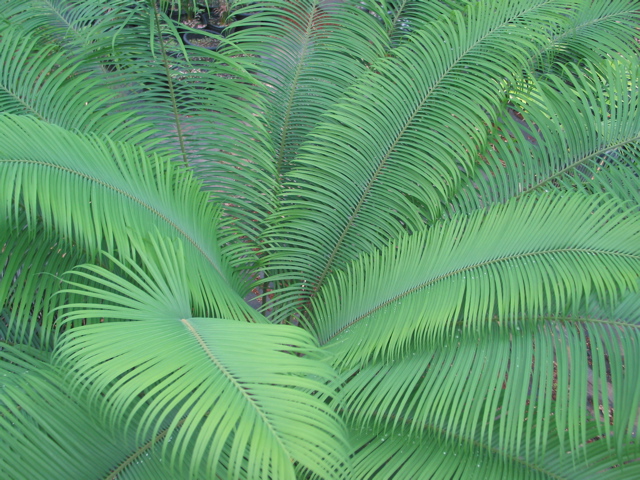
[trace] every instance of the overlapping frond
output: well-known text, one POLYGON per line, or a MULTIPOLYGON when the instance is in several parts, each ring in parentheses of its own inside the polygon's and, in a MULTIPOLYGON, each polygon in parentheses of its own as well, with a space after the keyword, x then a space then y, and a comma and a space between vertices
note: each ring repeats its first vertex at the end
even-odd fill
POLYGON ((133 118, 133 112, 123 112, 116 92, 103 86, 98 78, 92 78, 89 73, 79 73, 80 66, 76 61, 66 59, 55 45, 43 43, 41 38, 32 34, 25 34, 14 28, 4 30, 0 33, 2 44, 0 52, 0 111, 8 114, 30 115, 42 120, 70 129, 86 133, 109 134, 113 140, 127 140, 138 142, 149 136, 142 131, 152 127, 151 123, 145 123, 133 118))
POLYGON ((246 56, 243 60, 256 72, 268 89, 268 101, 265 119, 271 135, 278 186, 291 167, 290 163, 298 152, 308 133, 319 121, 328 108, 338 100, 349 86, 366 70, 367 66, 383 54, 387 39, 382 27, 376 19, 350 2, 324 2, 320 0, 291 1, 287 0, 270 0, 258 2, 243 2, 251 4, 250 8, 241 11, 257 11, 250 20, 259 24, 257 28, 243 29, 231 37, 246 56))
POLYGON ((330 279, 314 305, 315 315, 310 323, 321 342, 334 354, 334 364, 349 368, 379 357, 389 360, 400 357, 410 348, 433 341, 443 344, 451 338, 457 328, 472 331, 482 331, 494 316, 506 326, 508 319, 523 316, 534 318, 544 314, 570 313, 593 294, 606 304, 612 302, 628 289, 635 289, 639 266, 638 215, 618 200, 574 194, 565 196, 553 195, 517 200, 466 216, 461 215, 393 243, 379 253, 366 255, 330 279))
POLYGON ((419 439, 430 434, 430 428, 441 431, 443 435, 460 436, 493 445, 505 455, 523 455, 525 459, 537 461, 549 451, 549 437, 557 438, 561 449, 574 451, 597 435, 612 450, 622 454, 634 441, 640 413, 636 366, 632 359, 639 355, 640 327, 637 317, 631 318, 573 316, 526 319, 507 330, 495 327, 486 335, 469 335, 461 331, 447 344, 415 349, 396 362, 371 365, 349 376, 342 391, 344 414, 353 423, 419 439))
POLYGON ((302 0, 234 0, 230 11, 253 15, 228 29, 218 51, 184 45, 180 36, 187 27, 170 18, 169 5, 186 6, 182 0, 0 0, 0 391, 0 478, 186 479, 191 478, 337 480, 511 478, 635 478, 639 473, 640 373, 640 221, 638 0, 302 0), (257 294, 269 319, 252 308, 257 294))
MULTIPOLYGON (((97 411, 87 403, 86 392, 78 392, 73 396, 69 395, 70 387, 64 373, 51 364, 47 355, 29 349, 13 347, 3 343, 0 353, 0 367, 2 382, 0 390, 0 444, 4 453, 0 459, 0 473, 4 479, 17 479, 49 480, 53 478, 85 478, 155 480, 162 478, 187 478, 188 472, 184 466, 172 466, 161 454, 163 442, 173 440, 167 434, 166 428, 154 437, 140 439, 134 434, 139 417, 133 419, 134 428, 128 432, 124 430, 124 418, 114 429, 106 424, 97 411)), ((204 478, 206 472, 202 468, 200 478, 204 478)))
POLYGON ((461 437, 447 438, 448 431, 439 438, 435 432, 427 441, 398 434, 391 434, 378 430, 353 428, 352 439, 355 451, 353 457, 354 464, 352 479, 357 480, 402 479, 431 480, 445 478, 453 480, 464 480, 470 478, 519 478, 547 480, 562 478, 582 479, 595 478, 626 480, 640 474, 640 464, 637 460, 637 452, 630 451, 620 456, 612 454, 605 441, 595 439, 598 434, 591 424, 585 428, 593 440, 573 451, 562 451, 556 438, 549 442, 549 453, 538 461, 526 460, 523 455, 503 455, 495 444, 484 444, 475 440, 461 437), (586 463, 573 463, 570 458, 574 456, 589 459, 586 463))
POLYGON ((537 59, 540 63, 536 65, 537 69, 542 72, 556 70, 557 66, 570 62, 579 63, 583 61, 589 61, 597 65, 603 58, 622 58, 628 60, 635 61, 640 53, 640 47, 635 40, 635 30, 640 18, 640 3, 636 0, 625 0, 612 2, 608 0, 597 0, 586 2, 576 2, 566 15, 572 20, 568 29, 558 30, 551 35, 550 43, 537 59))
POLYGON ((294 461, 326 478, 342 478, 346 460, 340 423, 320 396, 329 394, 326 383, 334 374, 319 356, 316 344, 307 332, 294 327, 252 324, 217 318, 194 318, 191 314, 187 286, 189 274, 178 243, 153 240, 154 251, 143 250, 138 264, 120 265, 130 279, 117 276, 102 268, 87 266, 73 275, 81 279, 91 277, 104 288, 84 288, 82 283, 70 282, 72 291, 78 289, 92 299, 84 304, 68 306, 67 318, 98 318, 127 320, 85 326, 68 331, 58 350, 59 362, 73 373, 74 382, 85 384, 98 409, 114 424, 122 417, 142 413, 138 433, 144 436, 156 436, 163 419, 172 419, 167 434, 173 436, 173 442, 164 449, 172 462, 183 465, 188 452, 191 456, 190 468, 195 472, 203 463, 211 476, 224 464, 229 479, 238 478, 242 469, 246 469, 246 478, 294 478, 294 461))
POLYGON ((27 229, 24 222, 19 221, 13 226, 8 225, 3 219, 0 224, 0 302, 6 309, 0 323, 3 323, 0 338, 11 343, 27 344, 45 350, 53 349, 55 336, 54 327, 55 318, 54 310, 65 303, 68 299, 58 294, 61 286, 61 275, 80 263, 84 263, 88 260, 78 248, 59 239, 55 239, 42 228, 27 229))
POLYGON ((370 10, 371 14, 377 16, 383 24, 390 40, 389 47, 396 47, 406 40, 411 32, 425 28, 428 24, 437 20, 442 16, 450 14, 453 9, 462 10, 468 2, 464 0, 450 0, 433 2, 427 1, 403 0, 368 0, 362 3, 370 10))
POLYGON ((3 344, 1 356, 2 386, 0 390, 0 443, 4 453, 0 459, 0 470, 3 478, 12 479, 28 478, 45 480, 52 478, 94 478, 97 472, 107 472, 110 465, 110 455, 118 445, 110 439, 109 431, 101 427, 99 418, 90 410, 84 407, 80 398, 71 398, 67 394, 63 375, 42 359, 3 344))
MULTIPOLYGON (((461 179, 461 168, 470 166, 476 149, 485 142, 487 129, 506 94, 505 88, 547 40, 545 26, 556 23, 565 6, 562 2, 532 1, 476 2, 463 12, 456 10, 446 17, 413 34, 410 42, 394 50, 389 58, 375 64, 370 72, 350 89, 346 98, 327 113, 325 121, 313 131, 296 163, 299 167, 292 171, 290 188, 283 196, 283 207, 279 213, 270 243, 276 245, 272 266, 283 270, 289 269, 297 284, 291 291, 291 297, 306 299, 312 297, 330 273, 363 253, 383 245, 403 232, 421 228, 426 216, 434 213, 439 202, 446 199, 461 179)), ((284 294, 279 299, 294 306, 298 303, 284 294)))
MULTIPOLYGON (((52 42, 56 44, 69 46, 90 41, 91 36, 86 34, 96 20, 107 13, 105 5, 98 2, 84 2, 80 1, 72 2, 61 0, 6 0, 0 8, 0 18, 11 19, 12 26, 23 33, 38 31, 39 37, 47 43, 52 42)), ((122 7, 126 2, 122 0, 112 0, 112 4, 115 8, 122 7)))
POLYGON ((21 203, 27 223, 34 227, 40 222, 52 229, 69 244, 76 243, 89 255, 97 256, 102 249, 127 259, 131 252, 130 237, 139 238, 156 231, 185 240, 195 284, 200 283, 200 290, 195 290, 200 308, 232 317, 253 316, 253 310, 228 292, 243 292, 242 282, 227 265, 217 243, 216 223, 219 209, 209 202, 190 172, 167 160, 146 156, 141 149, 68 132, 56 126, 43 123, 31 118, 6 115, 0 118, 0 189, 3 217, 18 219, 21 203), (210 294, 219 291, 220 295, 210 294))
POLYGON ((517 196, 554 189, 589 192, 606 192, 640 204, 638 181, 640 173, 640 135, 639 86, 640 70, 637 62, 631 64, 616 62, 597 69, 592 66, 582 68, 572 65, 563 68, 564 76, 551 75, 532 81, 529 92, 513 96, 511 100, 512 116, 504 117, 498 125, 494 139, 482 156, 468 183, 452 200, 451 211, 467 211, 517 196))
MULTIPOLYGON (((21 51, 28 68, 10 72, 17 98, 26 89, 43 109, 58 111, 62 121, 69 122, 73 116, 86 117, 127 133, 131 139, 147 150, 178 158, 192 166, 214 199, 222 205, 230 220, 222 233, 225 243, 234 241, 236 246, 248 245, 238 256, 246 264, 251 262, 251 246, 246 241, 255 238, 265 216, 273 210, 273 157, 261 122, 253 113, 253 108, 261 109, 262 100, 254 87, 255 82, 232 57, 238 54, 237 49, 225 55, 200 48, 183 46, 172 20, 149 4, 130 8, 129 2, 83 1, 81 6, 60 2, 29 10, 33 20, 21 25, 21 30, 42 40, 40 25, 49 23, 51 15, 61 15, 68 30, 77 25, 79 32, 64 35, 65 25, 55 27, 54 43, 42 46, 59 56, 45 62, 40 54, 30 56, 21 51), (56 68, 60 83, 38 71, 61 62, 56 68), (65 74, 78 72, 76 82, 67 80, 65 74), (105 95, 109 101, 96 102, 94 98, 102 99, 105 95), (94 111, 86 103, 102 108, 94 111), (79 41, 64 40, 70 35, 79 41), (57 6, 69 14, 57 12, 57 6), (238 242, 240 236, 249 237, 238 242)), ((15 13, 9 20, 20 23, 21 16, 15 13)), ((94 134, 102 131, 89 128, 94 134)))

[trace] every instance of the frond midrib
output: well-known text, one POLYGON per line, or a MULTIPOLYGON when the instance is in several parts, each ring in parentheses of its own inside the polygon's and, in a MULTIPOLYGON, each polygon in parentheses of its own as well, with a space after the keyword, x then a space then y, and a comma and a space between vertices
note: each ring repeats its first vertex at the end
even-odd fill
POLYGON ((19 160, 11 159, 0 159, 0 163, 11 164, 27 164, 51 168, 70 174, 91 182, 107 190, 110 190, 120 195, 137 204, 151 213, 168 225, 173 229, 198 251, 225 281, 229 281, 219 266, 210 255, 208 255, 195 239, 171 219, 148 203, 128 192, 94 177, 82 172, 48 162, 23 159, 19 160))
POLYGON ((551 37, 551 46, 548 48, 553 48, 553 45, 561 42, 565 38, 574 35, 581 30, 597 24, 611 19, 619 16, 622 17, 626 14, 630 13, 630 11, 626 11, 622 12, 617 12, 593 19, 575 26, 567 31, 555 36, 551 37))
MULTIPOLYGON (((513 17, 509 17, 500 25, 486 32, 486 34, 480 37, 461 54, 440 76, 434 83, 432 87, 426 92, 424 97, 414 109, 411 115, 404 123, 402 128, 396 135, 392 143, 388 148, 387 151, 380 160, 377 168, 361 195, 357 204, 352 211, 351 215, 347 216, 347 221, 335 245, 330 254, 322 272, 319 276, 307 303, 310 304, 312 299, 317 295, 325 280, 330 273, 338 253, 345 240, 347 234, 354 224, 357 216, 364 204, 374 184, 378 179, 383 168, 396 147, 411 124, 416 115, 442 83, 452 69, 460 63, 470 51, 474 49, 477 45, 512 21, 513 17)), ((547 0, 547 2, 537 5, 528 10, 519 12, 517 16, 522 16, 551 2, 551 0, 547 0)))
MULTIPOLYGON (((505 459, 514 463, 520 464, 530 471, 534 470, 539 472, 554 480, 565 480, 565 478, 557 475, 543 468, 536 463, 528 462, 519 456, 508 454, 498 448, 468 437, 448 431, 444 428, 432 423, 423 423, 420 427, 424 430, 430 431, 439 436, 444 436, 479 448, 494 456, 505 459)), ((413 425, 413 420, 400 416, 394 415, 392 419, 388 414, 376 412, 374 416, 391 419, 396 423, 401 423, 407 425, 413 425)))
POLYGON ((41 115, 37 110, 33 108, 33 106, 24 101, 21 97, 11 90, 6 87, 3 83, 0 83, 0 88, 18 103, 23 106, 25 110, 30 112, 38 119, 50 123, 50 121, 41 115))
POLYGON ((640 141, 640 135, 635 136, 611 145, 603 147, 585 156, 581 157, 574 161, 564 168, 555 172, 547 178, 524 190, 513 198, 521 197, 557 178, 569 171, 583 164, 596 157, 609 151, 617 149, 636 142, 640 141))
POLYGON ((60 19, 63 24, 67 27, 67 31, 72 31, 76 33, 75 29, 73 27, 62 14, 60 9, 56 8, 56 7, 51 0, 45 0, 44 3, 49 7, 51 11, 56 17, 60 19))
POLYGON ((326 344, 341 333, 357 323, 363 320, 389 305, 403 298, 438 282, 462 273, 468 272, 478 268, 509 261, 546 255, 568 253, 574 252, 595 255, 606 255, 640 260, 640 255, 636 255, 619 252, 614 252, 604 251, 592 248, 557 248, 553 249, 511 255, 473 264, 465 267, 450 271, 421 283, 406 291, 392 297, 379 304, 347 323, 321 343, 322 345, 326 344))
MULTIPOLYGON (((282 134, 278 148, 275 153, 276 165, 275 178, 278 186, 280 180, 285 159, 286 142, 290 127, 291 117, 296 93, 300 79, 301 73, 305 64, 305 60, 309 47, 309 43, 311 35, 311 28, 316 14, 312 12, 308 17, 304 39, 304 43, 303 48, 300 54, 301 61, 297 65, 289 90, 289 94, 287 100, 285 113, 282 126, 282 134)), ((314 12, 317 10, 314 6, 314 12)))
MULTIPOLYGON (((169 426, 160 432, 146 443, 138 448, 124 459, 117 468, 112 471, 104 480, 115 480, 120 474, 135 461, 142 456, 142 454, 149 451, 157 444, 162 441, 169 431, 169 426)), ((180 428, 187 418, 182 418, 176 425, 175 429, 180 428)))
POLYGON ((263 422, 268 428, 272 435, 276 440, 284 453, 291 459, 292 454, 283 442, 280 436, 269 419, 256 401, 251 396, 241 384, 218 359, 212 351, 211 351, 202 337, 191 323, 186 319, 180 319, 181 322, 196 340, 204 352, 219 370, 233 385, 238 392, 240 392, 245 399, 259 415, 263 422))
POLYGON ((399 20, 403 11, 407 5, 407 0, 402 0, 402 5, 397 7, 394 16, 390 25, 386 32, 389 37, 395 30, 395 26, 399 20))
MULTIPOLYGON (((164 71, 169 89, 172 111, 181 153, 183 161, 187 164, 188 162, 188 158, 184 141, 184 135, 180 119, 172 76, 170 71, 168 57, 164 41, 159 41, 160 46, 164 71)), ((160 19, 159 17, 158 2, 153 3, 156 32, 159 38, 162 38, 162 33, 160 27, 160 19)))

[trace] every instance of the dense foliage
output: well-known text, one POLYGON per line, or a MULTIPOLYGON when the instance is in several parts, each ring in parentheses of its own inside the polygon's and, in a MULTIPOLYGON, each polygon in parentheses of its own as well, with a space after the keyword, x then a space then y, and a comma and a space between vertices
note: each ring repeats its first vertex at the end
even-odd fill
POLYGON ((0 0, 0 440, 0 478, 22 480, 89 479, 427 479, 640 478, 640 447, 636 440, 640 407, 640 123, 639 2, 634 0, 276 0, 228 2, 237 19, 217 52, 181 44, 181 26, 168 15, 172 2, 109 0, 0 0))

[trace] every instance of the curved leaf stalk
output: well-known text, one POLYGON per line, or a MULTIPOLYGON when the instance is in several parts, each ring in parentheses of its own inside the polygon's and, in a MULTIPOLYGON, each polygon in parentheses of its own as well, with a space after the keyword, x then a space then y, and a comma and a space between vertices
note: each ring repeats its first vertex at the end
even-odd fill
MULTIPOLYGON (((528 17, 545 16, 557 6, 547 2, 501 5, 500 13, 470 34, 459 23, 464 21, 459 11, 452 14, 461 21, 454 25, 448 19, 432 24, 434 32, 415 32, 411 43, 397 49, 393 57, 377 64, 375 71, 349 90, 349 97, 327 115, 328 120, 315 129, 296 162, 301 166, 292 173, 291 190, 284 195, 283 217, 274 228, 273 265, 285 271, 288 267, 299 283, 291 289, 291 297, 302 297, 302 301, 289 299, 293 309, 308 307, 330 272, 343 266, 360 252, 378 248, 402 232, 418 229, 424 222, 423 214, 406 197, 414 196, 434 210, 460 180, 460 164, 468 165, 474 152, 486 137, 486 122, 497 114, 488 105, 498 106, 512 75, 511 69, 521 68, 528 55, 521 53, 535 50, 545 40, 524 27, 520 32, 517 22, 526 23, 528 17), (449 93, 460 75, 473 77, 486 43, 503 42, 505 49, 498 65, 488 78, 483 71, 482 84, 475 93, 482 98, 483 108, 466 95, 454 100, 449 93), (292 251, 318 239, 323 244, 317 255, 302 261, 278 262, 278 255, 295 258, 292 251), (402 89, 402 93, 389 105, 369 104, 369 98, 385 97, 392 89, 402 89), (429 49, 440 49, 441 62, 436 65, 422 63, 429 49), (437 131, 451 131, 447 149, 443 149, 437 131), (460 106, 455 116, 442 112, 453 100, 460 106), (331 190, 323 190, 318 181, 324 177, 333 179, 331 190), (396 188, 402 181, 413 186, 402 193, 396 188), (389 213, 369 218, 378 206, 389 213), (279 239, 278 231, 297 232, 294 238, 289 234, 279 239), (309 212, 307 204, 312 200, 319 205, 309 212), (447 37, 453 46, 449 50, 441 39, 447 37), (396 118, 392 125, 385 125, 385 118, 396 118), (366 155, 374 146, 375 156, 366 155), (354 121, 346 122, 359 111, 354 121), (418 79, 413 72, 422 72, 418 79)), ((485 18, 483 11, 489 5, 477 4, 466 12, 469 18, 485 18)))
MULTIPOLYGON (((163 41, 159 41, 162 58, 161 58, 163 65, 169 90, 169 96, 173 113, 176 130, 176 135, 177 135, 183 160, 186 166, 188 163, 188 159, 182 131, 182 126, 178 109, 173 81, 169 66, 169 61, 165 45, 163 41)), ((162 33, 160 27, 160 16, 157 2, 153 0, 148 0, 150 6, 153 10, 153 15, 155 28, 158 38, 162 39, 162 33)))
POLYGON ((488 211, 455 217, 424 232, 406 237, 400 242, 391 244, 380 254, 365 256, 353 263, 346 272, 335 275, 316 299, 314 323, 321 344, 330 344, 337 365, 357 365, 379 356, 393 358, 414 342, 442 340, 451 335, 461 319, 465 329, 482 330, 486 319, 496 315, 500 318, 520 312, 535 317, 541 314, 542 304, 557 312, 575 308, 593 292, 605 303, 613 301, 627 289, 636 289, 636 269, 640 254, 634 244, 637 233, 632 228, 638 217, 616 199, 593 198, 591 204, 584 204, 582 194, 563 197, 552 195, 509 202, 488 211), (560 266, 569 261, 580 271, 580 282, 576 281, 560 266), (385 326, 389 320, 404 325, 390 339, 385 326), (556 212, 556 222, 537 222, 552 211, 556 212), (600 247, 604 234, 619 245, 600 247), (344 302, 339 294, 343 290, 350 292, 354 301, 344 302), (625 220, 614 228, 610 220, 615 218, 625 220), (604 283, 612 286, 606 293, 601 287, 604 283), (519 224, 517 218, 527 219, 526 224, 519 224), (510 282, 501 280, 507 274, 510 282))
MULTIPOLYGON (((124 472, 138 460, 147 452, 153 448, 156 445, 163 442, 170 429, 166 428, 158 433, 156 436, 137 449, 131 454, 115 469, 104 479, 107 480, 115 480, 124 472)), ((176 425, 175 429, 179 429, 186 419, 181 419, 183 420, 176 425)))

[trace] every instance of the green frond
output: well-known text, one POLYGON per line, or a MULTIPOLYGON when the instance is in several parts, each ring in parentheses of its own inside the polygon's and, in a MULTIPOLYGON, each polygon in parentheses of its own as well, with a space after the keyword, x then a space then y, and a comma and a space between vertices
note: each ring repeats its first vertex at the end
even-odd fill
POLYGON ((126 140, 139 142, 149 135, 142 134, 143 129, 150 129, 152 124, 139 122, 133 118, 133 112, 122 112, 122 103, 117 97, 117 92, 104 87, 98 78, 92 78, 89 73, 79 72, 81 66, 74 60, 65 58, 54 44, 43 44, 40 37, 22 33, 15 29, 1 31, 2 47, 0 54, 0 111, 9 114, 29 115, 64 128, 85 133, 109 134, 113 140, 126 140))
POLYGON ((635 39, 635 29, 640 19, 640 3, 636 0, 625 0, 612 2, 607 0, 597 0, 586 2, 576 2, 575 6, 567 13, 572 20, 569 28, 556 31, 551 37, 549 46, 541 53, 537 67, 541 71, 557 71, 555 67, 569 62, 578 63, 588 61, 597 65, 604 59, 614 58, 631 60, 635 60, 640 52, 640 48, 635 39))
POLYGON ((0 442, 3 452, 0 461, 0 471, 3 478, 14 479, 86 478, 95 476, 96 472, 107 472, 109 465, 109 455, 117 446, 109 437, 109 432, 101 428, 98 417, 65 392, 63 376, 46 361, 46 357, 33 356, 4 344, 1 356, 2 386, 0 390, 0 442))
POLYGON ((436 434, 422 441, 413 437, 386 433, 380 430, 353 428, 351 439, 354 446, 352 479, 357 480, 398 480, 408 478, 420 480, 487 478, 519 478, 547 480, 567 479, 576 480, 595 478, 626 480, 640 474, 640 464, 637 460, 637 452, 629 452, 620 457, 611 454, 604 441, 596 439, 598 433, 588 425, 588 433, 594 440, 580 446, 577 451, 560 451, 558 442, 554 441, 547 455, 538 461, 529 461, 518 455, 503 455, 495 445, 481 443, 475 440, 458 437, 454 439, 438 438, 436 434), (589 459, 588 463, 571 463, 571 454, 589 459))
MULTIPOLYGON (((79 28, 77 35, 82 42, 61 42, 44 46, 60 57, 47 61, 52 65, 67 62, 78 72, 77 79, 50 91, 55 79, 40 75, 43 85, 30 80, 39 75, 33 65, 21 70, 27 72, 15 80, 15 96, 21 99, 22 90, 29 90, 40 108, 55 111, 67 127, 74 115, 81 115, 127 133, 128 138, 150 151, 181 159, 192 166, 214 199, 222 204, 229 220, 223 243, 233 242, 236 249, 248 242, 236 240, 243 235, 251 241, 257 237, 257 229, 273 208, 274 196, 262 193, 273 191, 273 162, 262 123, 247 107, 259 107, 263 102, 254 89, 255 81, 232 57, 238 55, 237 49, 225 55, 200 48, 183 47, 171 20, 148 6, 131 9, 129 3, 100 0, 78 8, 65 2, 59 5, 68 14, 49 10, 49 2, 43 9, 31 9, 31 15, 40 19, 21 26, 42 41, 39 24, 48 24, 50 15, 60 15, 79 28), (86 103, 102 108, 95 112, 86 107, 86 103), (106 104, 102 97, 111 98, 106 104)), ((241 256, 251 258, 251 245, 246 247, 241 256)), ((104 131, 89 125, 86 130, 98 134, 104 131)), ((63 80, 68 72, 62 69, 57 75, 63 80)), ((42 55, 35 55, 33 62, 43 62, 42 55)), ((52 27, 61 35, 65 28, 52 27)))
POLYGON ((149 42, 153 43, 152 14, 151 2, 143 1, 133 2, 126 0, 81 0, 71 2, 67 0, 6 0, 0 8, 0 17, 8 27, 19 35, 36 36, 41 45, 54 47, 66 60, 74 61, 79 72, 97 76, 115 69, 120 61, 139 59, 141 52, 149 51, 149 42))
POLYGON ((605 192, 639 203, 640 194, 638 190, 640 131, 640 119, 638 90, 639 64, 610 63, 599 70, 588 64, 584 69, 574 65, 563 67, 564 76, 549 75, 537 80, 531 80, 531 91, 512 96, 510 107, 515 114, 503 118, 501 123, 497 124, 494 139, 482 155, 468 183, 452 200, 452 211, 468 211, 513 197, 555 189, 590 192, 605 192))
MULTIPOLYGON (((176 244, 155 240, 156 254, 141 257, 141 265, 120 266, 132 279, 119 277, 102 268, 88 266, 75 274, 81 278, 91 277, 106 288, 85 288, 83 294, 93 299, 83 304, 68 306, 67 318, 98 318, 127 320, 89 325, 73 329, 66 334, 57 352, 60 365, 69 370, 74 382, 89 389, 91 400, 112 425, 121 418, 140 413, 139 434, 146 437, 158 435, 162 419, 172 419, 166 435, 173 435, 173 442, 163 449, 177 465, 184 464, 185 456, 190 452, 192 473, 204 463, 211 477, 226 462, 227 478, 237 478, 241 468, 247 469, 247 478, 294 478, 294 461, 326 478, 343 478, 345 446, 339 421, 320 397, 331 393, 325 383, 333 377, 331 369, 322 361, 312 337, 299 328, 266 324, 258 325, 217 318, 193 318, 190 313, 189 296, 185 286, 189 274, 176 244), (229 441, 232 446, 227 460, 222 455, 229 441)), ((83 285, 71 282, 72 290, 83 290, 83 285)))
POLYGON ((97 256, 102 249, 126 259, 130 254, 130 236, 141 238, 156 231, 184 241, 193 275, 201 284, 201 311, 217 312, 231 317, 248 318, 255 316, 252 309, 233 297, 244 290, 242 282, 228 266, 217 243, 216 220, 219 214, 190 172, 167 160, 146 156, 141 149, 68 132, 58 127, 25 117, 5 115, 0 118, 0 188, 3 216, 16 218, 18 204, 23 206, 28 224, 33 227, 41 222, 67 242, 77 243, 89 255, 97 256))
POLYGON ((638 0, 211 0, 0 0, 0 450, 0 479, 181 480, 185 479, 276 480, 626 479, 640 477, 640 386, 640 163, 638 0), (185 44, 174 8, 194 14, 202 2, 211 17, 226 7, 231 22, 217 51, 185 44))
POLYGON ((87 259, 79 249, 62 241, 53 238, 41 228, 27 229, 19 221, 18 226, 11 227, 0 220, 0 246, 0 303, 5 308, 1 338, 6 342, 26 344, 46 350, 52 350, 55 339, 54 324, 56 318, 53 312, 59 306, 64 304, 67 299, 57 294, 61 287, 61 275, 81 263, 85 263, 87 259))
POLYGON ((436 430, 453 441, 459 436, 490 445, 507 455, 521 455, 527 460, 539 461, 549 450, 550 436, 556 438, 561 451, 577 450, 597 434, 612 452, 622 455, 635 440, 635 429, 639 418, 638 401, 640 393, 636 380, 636 367, 631 359, 639 355, 640 325, 637 312, 633 318, 573 316, 524 319, 509 330, 494 326, 487 335, 471 335, 462 331, 444 345, 433 345, 408 352, 405 357, 392 363, 369 365, 356 373, 347 372, 340 396, 345 418, 355 424, 420 439, 436 430))
MULTIPOLYGON (((12 347, 4 344, 0 356, 0 368, 2 383, 0 390, 0 442, 3 452, 0 462, 0 475, 5 479, 18 480, 26 478, 37 480, 49 480, 53 478, 85 478, 155 480, 162 478, 189 478, 185 468, 171 468, 168 459, 161 456, 163 442, 172 440, 166 434, 166 428, 153 438, 137 439, 135 433, 136 418, 132 429, 124 432, 124 422, 118 423, 119 430, 109 428, 100 418, 99 411, 88 406, 85 392, 77 396, 69 396, 69 385, 63 372, 50 364, 48 356, 28 349, 12 347)), ((199 478, 205 478, 206 472, 202 469, 199 478)))
MULTIPOLYGON (((325 120, 311 134, 290 176, 292 181, 283 197, 283 207, 274 218, 275 225, 269 243, 274 245, 271 266, 277 270, 289 270, 296 284, 290 296, 308 301, 303 303, 287 298, 288 303, 302 308, 323 284, 329 274, 364 252, 370 252, 405 232, 421 228, 427 215, 432 214, 462 180, 461 167, 470 167, 475 152, 486 139, 487 127, 496 117, 496 110, 503 101, 509 84, 516 81, 516 75, 548 40, 543 27, 532 29, 530 25, 556 22, 565 6, 562 2, 491 1, 471 4, 463 13, 458 10, 414 33, 407 43, 391 52, 389 57, 375 64, 364 78, 348 90, 348 95, 325 115, 325 120)), ((289 308, 280 315, 292 313, 289 308)))
POLYGON ((434 341, 442 345, 451 340, 457 328, 474 332, 483 331, 494 316, 506 329, 511 318, 523 317, 536 318, 545 314, 571 313, 593 294, 605 304, 612 304, 626 289, 635 289, 640 257, 638 237, 640 217, 618 200, 575 195, 551 195, 517 200, 466 216, 461 215, 393 243, 379 253, 364 255, 344 272, 336 273, 314 301, 314 316, 310 322, 320 341, 334 356, 334 364, 347 369, 379 357, 388 360, 399 358, 409 349, 434 341))
POLYGON ((383 55, 386 38, 381 26, 373 17, 350 2, 324 2, 320 0, 291 1, 287 0, 269 0, 257 2, 244 2, 251 4, 251 10, 259 12, 252 16, 252 21, 260 23, 258 27, 241 30, 230 37, 246 56, 243 60, 251 70, 257 71, 266 85, 268 102, 265 114, 265 121, 270 132, 278 185, 290 169, 291 164, 306 136, 320 120, 325 111, 339 99, 353 82, 362 75, 368 65, 383 55))
POLYGON ((437 20, 444 15, 449 15, 454 9, 463 10, 467 2, 463 0, 450 0, 434 2, 428 2, 409 0, 368 0, 362 3, 370 10, 371 14, 377 16, 383 24, 390 40, 390 47, 396 47, 402 44, 412 32, 425 28, 428 24, 437 20))

